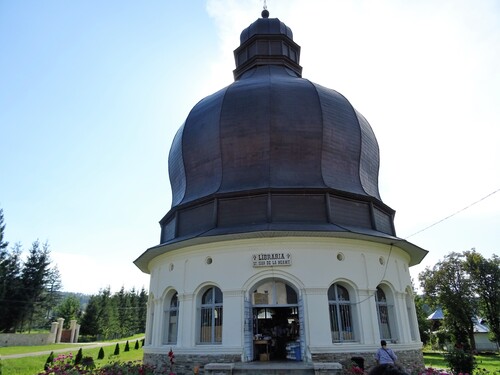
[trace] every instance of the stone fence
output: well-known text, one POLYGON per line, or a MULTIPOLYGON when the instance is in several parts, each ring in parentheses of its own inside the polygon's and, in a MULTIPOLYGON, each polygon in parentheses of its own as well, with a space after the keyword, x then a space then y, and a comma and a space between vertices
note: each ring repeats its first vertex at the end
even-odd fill
POLYGON ((63 330, 64 319, 60 317, 57 321, 52 323, 50 333, 40 334, 18 334, 12 333, 4 334, 0 334, 0 347, 13 346, 30 346, 51 344, 63 342, 77 343, 78 341, 80 326, 75 320, 70 320, 70 330, 63 330))

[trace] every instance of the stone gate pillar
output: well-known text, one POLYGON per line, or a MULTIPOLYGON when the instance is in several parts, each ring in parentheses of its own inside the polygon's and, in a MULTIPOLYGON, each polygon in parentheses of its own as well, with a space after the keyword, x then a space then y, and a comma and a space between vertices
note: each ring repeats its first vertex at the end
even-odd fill
POLYGON ((70 328, 71 332, 70 337, 70 341, 71 343, 75 343, 76 342, 75 338, 76 330, 76 320, 71 320, 70 323, 70 328))
POLYGON ((56 343, 60 343, 61 342, 61 338, 64 322, 64 318, 58 318, 57 320, 58 324, 58 328, 56 338, 56 343))

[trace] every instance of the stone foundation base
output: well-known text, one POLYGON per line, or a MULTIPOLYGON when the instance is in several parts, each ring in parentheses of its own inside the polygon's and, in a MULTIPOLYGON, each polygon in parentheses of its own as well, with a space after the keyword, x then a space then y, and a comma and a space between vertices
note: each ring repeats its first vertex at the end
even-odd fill
MULTIPOLYGON (((352 353, 318 353, 312 355, 312 363, 333 362, 339 362, 345 370, 356 364, 360 367, 361 362, 365 370, 368 370, 376 365, 375 357, 375 352, 354 352, 352 353)), ((394 350, 398 358, 397 364, 405 369, 412 374, 414 369, 424 369, 423 352, 419 349, 417 350, 408 350, 400 351, 394 350)))
MULTIPOLYGON (((176 362, 173 370, 176 375, 190 375, 197 374, 201 375, 222 374, 231 374, 234 368, 233 364, 241 363, 240 356, 220 354, 221 355, 175 355, 176 362)), ((351 353, 317 353, 312 355, 312 363, 316 374, 331 373, 340 373, 341 371, 338 365, 339 363, 344 371, 350 369, 356 362, 358 365, 363 364, 365 370, 368 370, 377 364, 374 358, 375 352, 355 352, 351 353), (334 363, 336 367, 329 368, 328 365, 334 363)), ((424 369, 423 355, 421 350, 411 350, 399 351, 395 350, 398 357, 398 364, 410 373, 417 372, 413 370, 424 369)), ((158 373, 169 373, 170 365, 168 356, 165 354, 152 354, 144 353, 144 363, 155 366, 158 373)))
MULTIPOLYGON (((187 355, 175 354, 175 363, 173 371, 176 375, 192 375, 197 373, 201 375, 207 373, 203 370, 207 364, 212 364, 216 363, 221 364, 233 364, 241 361, 240 356, 232 355, 226 355, 222 354, 218 355, 187 355)), ((145 353, 142 361, 146 364, 156 366, 157 372, 169 374, 169 371, 161 372, 161 371, 170 369, 170 364, 168 355, 164 354, 151 354, 145 353)))

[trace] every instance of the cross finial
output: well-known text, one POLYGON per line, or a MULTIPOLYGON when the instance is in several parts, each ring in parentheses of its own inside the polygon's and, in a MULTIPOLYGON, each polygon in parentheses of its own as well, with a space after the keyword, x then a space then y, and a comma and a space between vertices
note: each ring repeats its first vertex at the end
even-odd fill
POLYGON ((264 0, 263 3, 263 10, 261 14, 263 18, 268 18, 269 16, 269 11, 267 9, 267 4, 266 0, 264 0))

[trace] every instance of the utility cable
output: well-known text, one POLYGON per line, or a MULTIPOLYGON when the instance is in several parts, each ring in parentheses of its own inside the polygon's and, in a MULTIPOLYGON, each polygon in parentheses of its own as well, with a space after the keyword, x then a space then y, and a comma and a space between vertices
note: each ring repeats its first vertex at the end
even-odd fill
POLYGON ((448 219, 464 211, 481 202, 495 194, 500 191, 500 188, 499 188, 478 200, 459 210, 434 223, 410 235, 406 237, 405 236, 405 240, 411 237, 423 232, 428 229, 435 226, 448 219))

